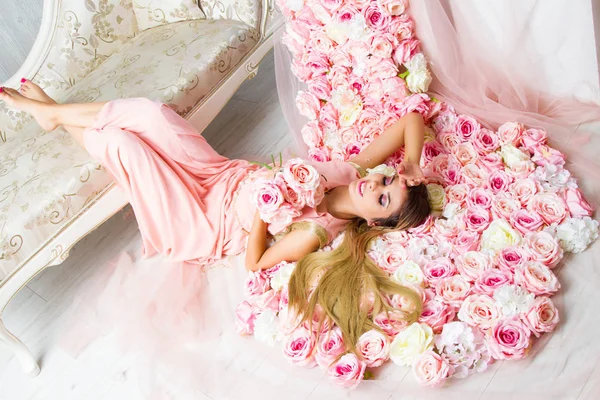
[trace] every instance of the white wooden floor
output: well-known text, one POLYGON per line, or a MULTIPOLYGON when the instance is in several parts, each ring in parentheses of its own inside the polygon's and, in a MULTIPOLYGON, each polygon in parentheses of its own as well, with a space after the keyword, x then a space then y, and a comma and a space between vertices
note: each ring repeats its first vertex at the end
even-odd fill
MULTIPOLYGON (((496 363, 486 372, 452 384, 440 390, 431 390, 418 387, 407 369, 390 364, 381 371, 380 380, 366 383, 353 393, 329 385, 317 372, 308 374, 299 368, 297 380, 276 383, 276 363, 266 355, 264 360, 255 361, 246 368, 255 380, 241 387, 233 387, 227 399, 279 399, 284 398, 335 399, 339 398, 372 399, 479 399, 483 400, 526 399, 565 399, 594 400, 600 397, 600 265, 582 263, 579 257, 573 257, 557 272, 564 288, 555 298, 563 319, 556 332, 536 348, 534 357, 518 362, 496 363)), ((126 249, 140 246, 140 237, 130 211, 126 208, 79 243, 74 249, 69 259, 59 266, 48 270, 35 279, 15 297, 4 313, 6 326, 20 337, 40 360, 42 371, 38 377, 31 379, 22 374, 16 359, 0 344, 0 400, 50 399, 97 400, 141 399, 128 360, 122 358, 108 347, 93 356, 74 359, 64 353, 57 345, 62 318, 74 295, 86 280, 92 279, 98 268, 126 249)), ((256 78, 244 84, 204 134, 208 141, 219 151, 229 157, 254 157, 277 153, 291 145, 292 139, 286 134, 287 130, 278 102, 273 67, 273 60, 271 52, 263 62, 256 78)), ((600 156, 600 143, 591 143, 586 149, 593 156, 600 156)), ((600 243, 596 243, 591 250, 600 257, 600 243)), ((596 138, 600 138, 600 126, 591 126, 597 133, 596 138)), ((208 395, 198 399, 212 399, 208 395)))

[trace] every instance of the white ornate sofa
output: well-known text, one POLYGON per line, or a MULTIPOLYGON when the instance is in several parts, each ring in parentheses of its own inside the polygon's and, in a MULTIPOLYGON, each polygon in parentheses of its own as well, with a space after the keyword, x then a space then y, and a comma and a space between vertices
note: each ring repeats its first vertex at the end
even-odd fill
MULTIPOLYGON (((274 0, 201 0, 200 4, 206 18, 172 23, 139 32, 130 0, 44 0, 44 11, 41 29, 30 55, 18 73, 1 86, 17 87, 22 76, 39 84, 58 102, 88 102, 130 97, 147 97, 167 103, 202 132, 246 78, 254 76, 260 61, 272 46, 272 38, 283 25, 283 19, 273 6, 274 0)), ((127 201, 106 172, 60 128, 46 133, 28 115, 9 109, 0 101, 0 313, 17 292, 42 270, 65 261, 72 246, 126 205, 127 201)), ((39 374, 38 364, 25 345, 7 331, 0 318, 0 338, 12 348, 28 374, 39 374)))

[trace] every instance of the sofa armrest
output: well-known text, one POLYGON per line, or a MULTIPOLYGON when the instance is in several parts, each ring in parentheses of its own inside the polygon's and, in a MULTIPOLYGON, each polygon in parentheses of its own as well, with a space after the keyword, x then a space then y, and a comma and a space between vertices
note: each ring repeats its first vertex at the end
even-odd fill
POLYGON ((269 14, 274 9, 274 0, 199 0, 199 3, 207 19, 228 19, 240 21, 258 30, 264 36, 267 19, 269 14))

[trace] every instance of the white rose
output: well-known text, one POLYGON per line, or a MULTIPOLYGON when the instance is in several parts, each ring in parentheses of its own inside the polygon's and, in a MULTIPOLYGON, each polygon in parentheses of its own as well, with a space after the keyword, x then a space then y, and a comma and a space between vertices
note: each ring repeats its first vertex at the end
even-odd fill
POLYGON ((278 340, 280 339, 278 335, 279 329, 279 322, 275 312, 270 309, 266 309, 257 317, 254 323, 254 336, 258 341, 267 345, 273 347, 278 340))
POLYGON ((511 227, 509 223, 502 219, 498 219, 493 221, 483 233, 481 237, 481 248, 497 252, 507 247, 518 245, 522 242, 522 237, 519 232, 518 232, 511 227))
POLYGON ((438 184, 429 184, 425 187, 427 188, 430 206, 433 211, 440 211, 444 210, 444 206, 446 201, 446 197, 444 188, 438 184))
POLYGON ((427 61, 423 53, 416 53, 411 59, 404 63, 404 65, 410 72, 427 70, 427 61))
POLYGON ((550 233, 558 240, 563 250, 567 252, 578 253, 583 251, 594 241, 598 238, 599 225, 598 221, 594 220, 587 216, 582 218, 567 218, 561 225, 553 224, 545 229, 550 233))
POLYGON ((414 93, 419 93, 426 92, 432 80, 431 74, 428 70, 424 69, 423 70, 411 71, 406 78, 406 83, 410 91, 414 93))
POLYGON ((507 144, 502 146, 500 152, 499 152, 505 164, 511 169, 519 169, 521 164, 526 161, 530 161, 530 156, 526 154, 511 144, 507 144))
POLYGON ((454 218, 461 214, 462 208, 461 210, 460 204, 454 203, 447 203, 443 211, 443 217, 449 220, 454 218))
POLYGON ((422 286, 424 279, 424 275, 419 265, 413 261, 409 260, 404 263, 398 268, 396 270, 392 276, 392 280, 400 284, 405 285, 409 285, 422 286))
POLYGON ((349 24, 341 23, 328 23, 325 30, 326 35, 332 40, 341 45, 345 43, 351 33, 349 24))
POLYGON ((348 108, 342 111, 340 114, 339 120, 340 126, 345 126, 343 127, 351 126, 355 123, 363 108, 361 103, 360 105, 356 106, 352 108, 348 108))
POLYGON ((364 15, 360 14, 355 14, 352 20, 348 26, 349 30, 347 36, 353 40, 358 41, 363 41, 370 37, 371 29, 367 26, 366 21, 364 15))
POLYGON ((497 289, 494 293, 493 297, 497 306, 505 317, 510 317, 525 313, 530 310, 536 297, 531 293, 517 285, 504 285, 497 289))
POLYGON ((412 365, 413 362, 417 357, 419 355, 433 347, 433 330, 429 325, 415 322, 407 328, 399 333, 394 339, 390 347, 390 357, 395 364, 400 365, 412 365))
POLYGON ((396 169, 392 167, 385 164, 381 164, 371 169, 367 168, 366 171, 367 171, 369 175, 374 174, 382 174, 388 177, 392 177, 396 175, 396 169))
POLYGON ((277 291, 283 287, 283 286, 287 285, 296 265, 295 263, 288 263, 283 266, 277 271, 275 273, 271 280, 271 286, 273 290, 277 291))
POLYGON ((549 163, 544 166, 538 166, 535 171, 535 177, 540 183, 544 190, 554 192, 564 188, 571 188, 575 189, 578 187, 576 182, 571 176, 568 170, 566 170, 561 166, 559 166, 549 163))

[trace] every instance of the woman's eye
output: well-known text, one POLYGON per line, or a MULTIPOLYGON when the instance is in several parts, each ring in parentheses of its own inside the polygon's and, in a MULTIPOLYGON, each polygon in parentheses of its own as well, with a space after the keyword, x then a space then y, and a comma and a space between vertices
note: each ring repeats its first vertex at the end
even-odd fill
POLYGON ((380 195, 379 200, 380 205, 383 206, 384 206, 383 200, 384 196, 382 195, 380 195))

